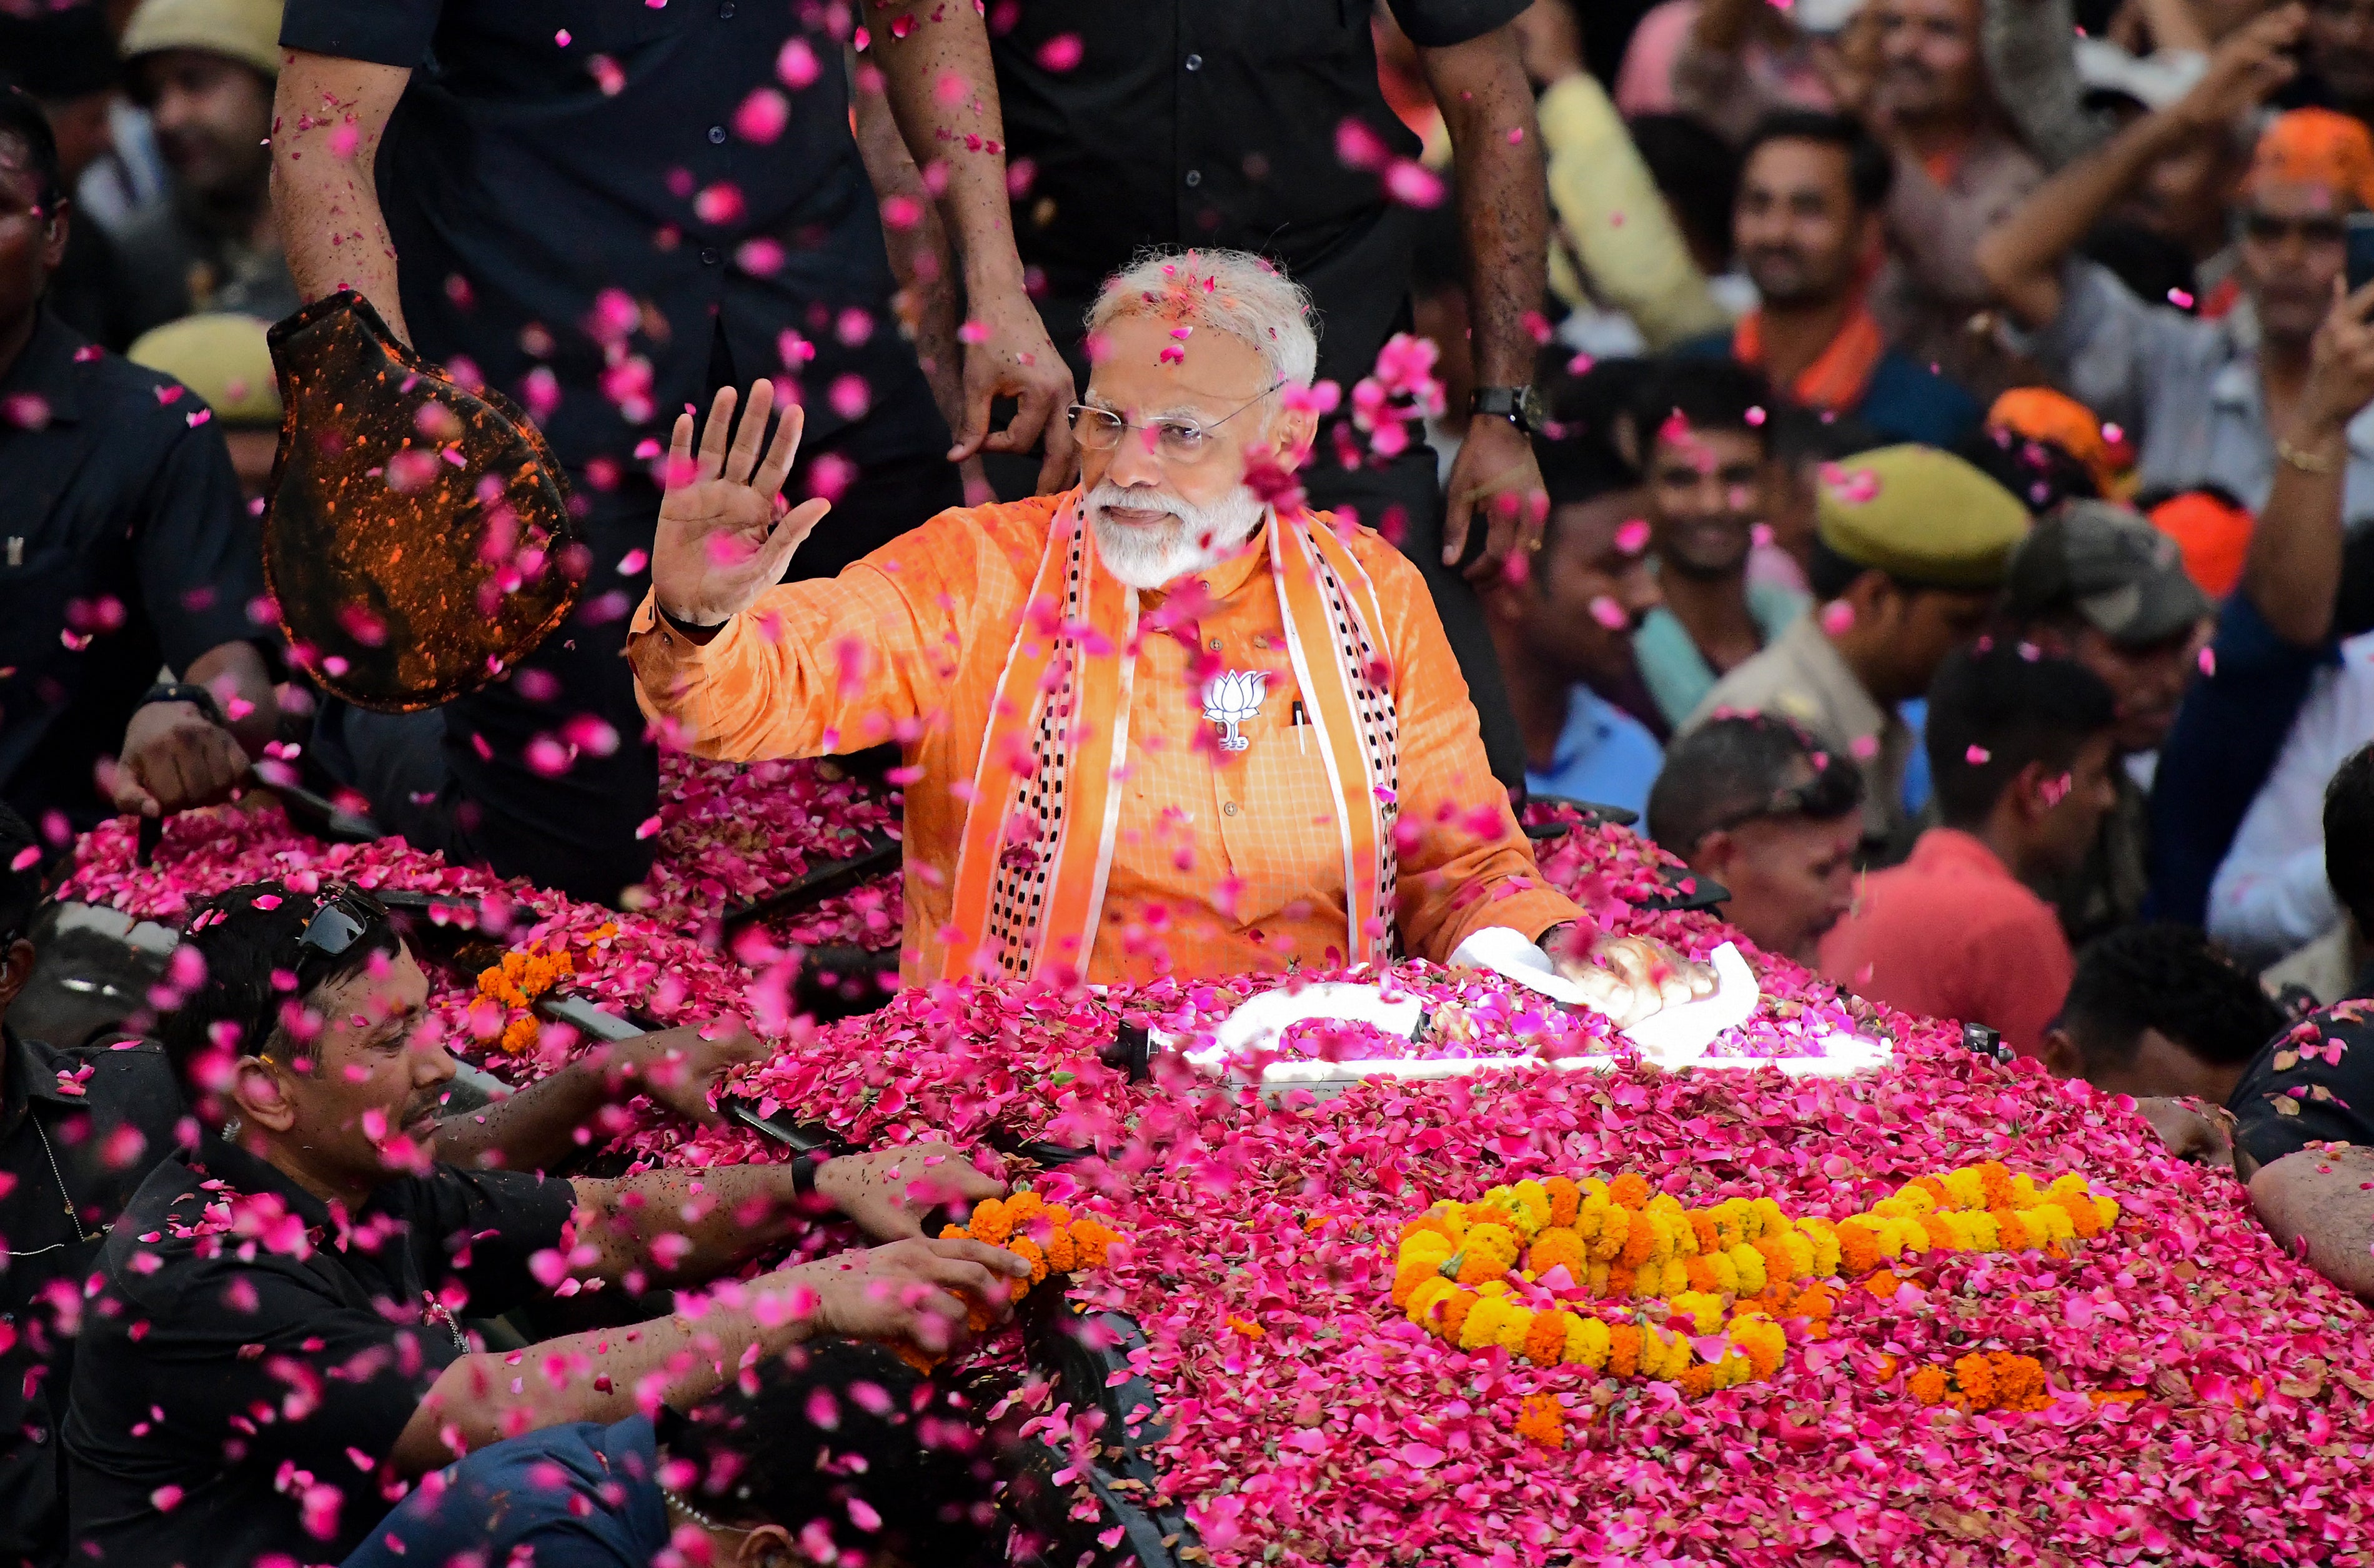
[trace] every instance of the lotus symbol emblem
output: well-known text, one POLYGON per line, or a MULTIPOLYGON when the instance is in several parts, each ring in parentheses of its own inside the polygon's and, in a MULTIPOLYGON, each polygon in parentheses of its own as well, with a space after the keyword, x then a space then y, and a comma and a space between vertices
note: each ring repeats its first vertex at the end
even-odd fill
POLYGON ((1226 672, 1207 682, 1204 691, 1204 716, 1221 729, 1220 749, 1240 753, 1249 748, 1250 740, 1239 732, 1239 725, 1257 715, 1264 699, 1268 672, 1226 672))

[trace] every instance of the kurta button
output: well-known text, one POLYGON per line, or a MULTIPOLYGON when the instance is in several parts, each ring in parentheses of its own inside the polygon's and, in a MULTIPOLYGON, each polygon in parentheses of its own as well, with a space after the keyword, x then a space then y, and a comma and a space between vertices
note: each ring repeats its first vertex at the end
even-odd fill
POLYGON ((1224 802, 1223 809, 1224 814, 1232 817, 1239 814, 1239 805, 1233 802, 1224 802))
POLYGON ((726 139, 727 133, 723 125, 712 125, 708 132, 708 139, 713 145, 722 145, 726 139))

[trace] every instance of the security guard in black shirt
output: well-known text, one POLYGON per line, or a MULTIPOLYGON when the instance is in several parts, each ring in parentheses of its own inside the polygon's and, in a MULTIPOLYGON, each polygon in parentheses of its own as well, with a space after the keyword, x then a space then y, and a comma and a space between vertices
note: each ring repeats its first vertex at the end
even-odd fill
POLYGON ((212 412, 177 382, 108 354, 55 318, 40 301, 64 254, 72 216, 61 186, 56 146, 43 114, 27 95, 0 89, 0 794, 37 826, 49 848, 119 809, 153 814, 219 801, 236 788, 278 721, 267 657, 275 634, 254 618, 264 593, 258 538, 212 412), (160 665, 180 673, 181 683, 155 684, 160 665))
MULTIPOLYGON (((0 1564, 59 1562, 65 1541, 60 1436, 83 1290, 109 1231, 155 1162, 175 1148, 182 1102, 160 1048, 137 1041, 84 1050, 63 1050, 19 1036, 0 1024, 0 1564)), ((0 1021, 29 976, 36 953, 24 935, 38 899, 37 875, 18 860, 37 852, 31 830, 15 812, 0 804, 0 1021)))

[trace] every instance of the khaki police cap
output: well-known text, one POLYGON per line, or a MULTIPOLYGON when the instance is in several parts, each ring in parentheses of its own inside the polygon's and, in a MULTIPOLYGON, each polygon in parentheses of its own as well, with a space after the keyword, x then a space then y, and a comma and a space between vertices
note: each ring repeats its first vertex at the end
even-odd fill
POLYGON ((189 49, 219 54, 253 67, 268 77, 276 77, 280 61, 279 37, 284 0, 144 0, 129 20, 121 41, 121 53, 127 61, 166 50, 189 49))
POLYGON ((126 357, 134 362, 175 378, 207 404, 217 418, 229 426, 278 427, 282 405, 267 341, 268 322, 232 312, 188 316, 150 331, 133 344, 126 357))
POLYGON ((1946 590, 1984 591, 2002 585, 2013 550, 2028 529, 2030 515, 2016 497, 1966 460, 1936 449, 1907 443, 1858 454, 1823 467, 1818 494, 1816 529, 1819 543, 1855 566, 1881 570, 1908 583, 1946 590))

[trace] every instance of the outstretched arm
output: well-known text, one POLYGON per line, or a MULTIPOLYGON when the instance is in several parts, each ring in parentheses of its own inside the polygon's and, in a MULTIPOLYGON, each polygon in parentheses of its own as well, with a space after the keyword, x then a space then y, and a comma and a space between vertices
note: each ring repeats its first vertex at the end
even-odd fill
POLYGON ((373 167, 388 120, 409 81, 409 69, 298 51, 288 52, 277 81, 273 137, 273 194, 286 257, 300 297, 309 302, 350 287, 369 299, 398 339, 410 344, 398 290, 397 257, 376 195, 373 167))
POLYGON ((709 1103, 711 1087, 722 1073, 736 1064, 761 1059, 763 1049, 748 1031, 725 1025, 707 1038, 700 1028, 688 1026, 649 1034, 607 1047, 596 1046, 569 1066, 477 1111, 447 1118, 437 1129, 437 1155, 445 1162, 467 1167, 485 1165, 518 1170, 550 1170, 582 1147, 602 1107, 641 1093, 678 1115, 714 1126, 718 1118, 709 1103))
POLYGON ((965 354, 963 420, 948 459, 961 462, 981 451, 1020 453, 1045 437, 1040 491, 1047 494, 1067 484, 1075 460, 1065 412, 1075 396, 1070 369, 1052 346, 1027 291, 1010 226, 1003 128, 984 20, 978 6, 938 0, 893 0, 867 17, 891 111, 926 185, 940 190, 940 207, 961 262, 970 320, 978 333, 965 354), (1016 416, 1005 431, 989 430, 991 403, 1001 396, 1017 399, 1016 416))
POLYGON ((2309 1148, 2262 1165, 2249 1179, 2250 1196, 2260 1218, 2278 1244, 2297 1250, 2303 1262, 2338 1286, 2374 1306, 2374 1150, 2352 1144, 2309 1148))

